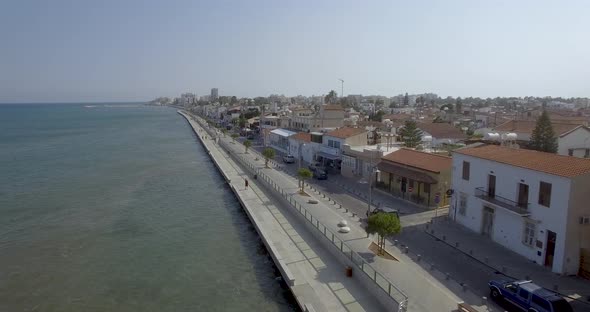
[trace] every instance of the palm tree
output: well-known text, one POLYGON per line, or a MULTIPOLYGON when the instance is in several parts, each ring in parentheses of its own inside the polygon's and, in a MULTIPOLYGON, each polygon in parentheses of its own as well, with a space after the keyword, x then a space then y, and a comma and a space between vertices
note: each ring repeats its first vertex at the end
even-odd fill
POLYGON ((312 177, 313 175, 311 171, 309 169, 305 168, 300 168, 298 171, 299 184, 300 188, 300 192, 303 193, 304 191, 304 181, 312 177))
POLYGON ((265 148, 263 151, 262 155, 264 156, 265 160, 265 167, 268 168, 268 163, 270 159, 275 157, 275 153, 274 149, 270 148, 265 148))
POLYGON ((325 103, 330 104, 334 104, 337 99, 337 93, 333 90, 332 90, 327 94, 324 99, 325 103))
POLYGON ((248 153, 248 148, 251 147, 252 143, 250 140, 245 140, 243 143, 243 144, 245 147, 245 153, 248 153))

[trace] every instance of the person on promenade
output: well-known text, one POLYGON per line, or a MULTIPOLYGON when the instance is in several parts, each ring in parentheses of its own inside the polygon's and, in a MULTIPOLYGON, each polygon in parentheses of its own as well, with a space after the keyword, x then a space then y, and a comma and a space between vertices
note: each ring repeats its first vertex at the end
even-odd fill
POLYGON ((244 180, 245 184, 245 189, 248 189, 249 182, 248 179, 245 178, 244 180))

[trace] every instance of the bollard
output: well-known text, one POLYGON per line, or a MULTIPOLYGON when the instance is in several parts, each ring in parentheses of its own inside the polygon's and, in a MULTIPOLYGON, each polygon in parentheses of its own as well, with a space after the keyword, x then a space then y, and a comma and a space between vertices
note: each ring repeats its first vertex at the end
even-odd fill
POLYGON ((428 231, 429 227, 429 223, 426 223, 426 228, 428 231))
POLYGON ((407 246, 405 246, 405 249, 404 251, 407 255, 409 251, 409 247, 407 246))
POLYGON ((432 228, 431 233, 433 236, 435 232, 432 228))
POLYGON ((435 269, 435 265, 433 264, 431 264, 430 269, 431 271, 435 269))
POLYGON ((484 258, 484 263, 487 263, 485 264, 489 263, 489 258, 487 257, 484 258))
POLYGON ((396 240, 398 239, 394 240, 394 245, 397 246, 398 244, 398 240, 396 240))
POLYGON ((482 299, 482 303, 480 303, 484 306, 487 306, 487 298, 488 297, 484 296, 480 299, 482 299))
POLYGON ((450 280, 450 275, 451 274, 447 273, 446 272, 445 277, 446 280, 450 280))
POLYGON ((472 257, 473 254, 473 250, 470 250, 469 253, 472 257))
POLYGON ((526 275, 525 278, 525 280, 530 280, 530 276, 528 275, 526 275))
POLYGON ((455 245, 456 248, 459 248, 459 242, 456 242, 455 245))
POLYGON ((417 256, 417 262, 420 262, 421 260, 421 256, 419 253, 417 256))
POLYGON ((504 265, 502 268, 502 273, 506 274, 507 273, 507 269, 504 265))
POLYGON ((465 283, 463 283, 461 284, 462 288, 463 291, 467 291, 467 284, 465 283))
POLYGON ((443 241, 446 241, 446 235, 443 235, 442 238, 443 241))

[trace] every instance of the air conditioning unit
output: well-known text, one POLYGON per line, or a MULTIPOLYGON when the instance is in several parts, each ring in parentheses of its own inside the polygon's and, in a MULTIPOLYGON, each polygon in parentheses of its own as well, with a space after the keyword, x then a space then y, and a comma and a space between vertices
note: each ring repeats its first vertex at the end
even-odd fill
POLYGON ((581 216, 579 219, 579 224, 582 225, 586 225, 590 224, 590 216, 581 216))

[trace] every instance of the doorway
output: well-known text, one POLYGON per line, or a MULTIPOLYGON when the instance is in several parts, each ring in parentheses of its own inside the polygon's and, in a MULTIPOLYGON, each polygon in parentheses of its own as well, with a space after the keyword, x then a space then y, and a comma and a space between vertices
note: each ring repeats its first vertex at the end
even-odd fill
POLYGON ((481 231, 484 236, 492 238, 491 237, 493 232, 494 214, 494 209, 486 206, 484 206, 483 209, 482 227, 482 231, 481 231))
POLYGON ((495 197, 496 181, 496 176, 494 175, 488 175, 488 197, 493 198, 495 197))
POLYGON ((518 203, 518 206, 523 208, 527 208, 528 204, 529 190, 529 186, 525 184, 521 183, 519 183, 518 203))
POLYGON ((556 241, 556 233, 548 230, 547 233, 547 240, 545 258, 545 266, 552 268, 556 241))

